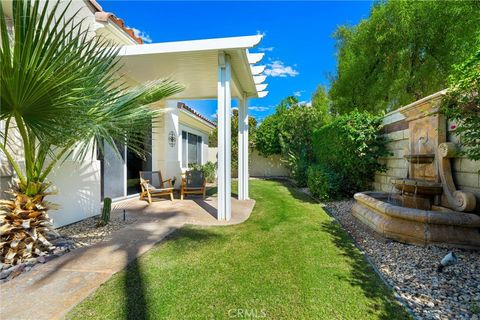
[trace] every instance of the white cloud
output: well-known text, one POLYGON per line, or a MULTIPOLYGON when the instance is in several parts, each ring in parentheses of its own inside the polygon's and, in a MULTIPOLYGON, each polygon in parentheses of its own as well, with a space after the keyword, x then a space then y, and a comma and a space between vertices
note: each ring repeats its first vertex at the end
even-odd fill
POLYGON ((264 31, 257 30, 257 35, 262 35, 264 38, 266 36, 266 32, 264 31))
POLYGON ((265 111, 270 109, 270 107, 258 106, 251 106, 250 105, 249 110, 261 112, 265 111))
POLYGON ((215 119, 217 118, 217 114, 215 113, 213 114, 211 114, 210 118, 215 119))
POLYGON ((268 63, 266 68, 264 72, 266 76, 277 77, 289 77, 287 76, 294 77, 296 76, 300 73, 294 69, 290 66, 285 66, 283 62, 279 60, 275 60, 270 63, 268 63))
POLYGON ((299 91, 295 91, 293 94, 294 96, 299 97, 301 96, 304 91, 305 93, 305 90, 301 90, 299 91))
POLYGON ((270 52, 274 50, 274 47, 261 47, 257 49, 260 51, 263 52, 270 52))
MULTIPOLYGON (((136 28, 129 28, 131 29, 132 29, 135 35, 136 36, 140 38, 146 43, 152 43, 153 40, 152 39, 149 34, 146 33, 136 28)), ((128 28, 130 27, 126 27, 128 28)))
POLYGON ((312 102, 310 101, 301 101, 297 104, 302 105, 307 105, 305 106, 310 107, 312 106, 312 102))

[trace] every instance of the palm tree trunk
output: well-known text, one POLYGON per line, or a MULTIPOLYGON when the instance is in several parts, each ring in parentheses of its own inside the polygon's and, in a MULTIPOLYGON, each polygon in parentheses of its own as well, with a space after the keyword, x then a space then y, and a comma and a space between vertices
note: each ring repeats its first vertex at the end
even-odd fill
MULTIPOLYGON (((44 201, 46 193, 41 192, 33 196, 29 196, 17 189, 10 192, 13 196, 11 200, 0 200, 0 215, 1 219, 0 232, 0 262, 7 264, 17 264, 27 259, 43 255, 53 250, 54 248, 50 241, 59 235, 54 230, 51 221, 47 213, 50 205, 44 201)), ((42 184, 42 186, 35 186, 40 190, 46 190, 49 184, 42 184)))

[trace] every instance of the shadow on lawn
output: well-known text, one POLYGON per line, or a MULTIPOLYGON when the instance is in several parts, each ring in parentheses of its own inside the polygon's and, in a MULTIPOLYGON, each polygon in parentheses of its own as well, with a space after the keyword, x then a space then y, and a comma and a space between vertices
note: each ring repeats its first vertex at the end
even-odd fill
POLYGON ((292 197, 300 201, 305 202, 312 204, 319 204, 319 202, 315 200, 307 194, 301 191, 297 188, 286 183, 284 185, 286 186, 292 197))
MULTIPOLYGON (((172 226, 166 231, 167 237, 162 236, 165 231, 157 230, 150 227, 144 227, 144 222, 151 222, 150 213, 141 214, 137 212, 138 223, 127 227, 119 232, 127 232, 129 241, 119 245, 113 239, 95 244, 97 255, 92 255, 89 247, 78 248, 73 252, 52 261, 51 268, 34 279, 31 285, 33 289, 41 291, 43 287, 49 283, 52 277, 62 270, 80 270, 80 272, 91 272, 80 265, 81 259, 87 257, 103 267, 107 274, 118 270, 108 270, 112 259, 111 254, 121 252, 126 257, 123 282, 125 300, 115 301, 111 307, 122 309, 125 319, 146 319, 152 316, 148 311, 149 300, 147 288, 156 285, 151 283, 146 284, 145 265, 137 257, 144 253, 145 248, 156 242, 161 241, 166 243, 172 240, 179 241, 183 239, 195 239, 200 243, 221 236, 217 233, 207 230, 196 230, 185 227, 178 229, 172 226)), ((179 215, 174 208, 171 212, 163 212, 156 217, 157 220, 175 220, 179 215)), ((65 295, 62 301, 66 306, 71 302, 69 296, 65 295)), ((116 259, 122 259, 121 255, 115 254, 116 259)), ((67 318, 76 318, 74 310, 72 316, 67 318)))
MULTIPOLYGON (((148 312, 148 294, 145 286, 146 280, 144 266, 139 259, 135 258, 138 254, 135 252, 129 252, 129 261, 132 260, 125 270, 124 283, 124 290, 126 299, 125 312, 125 319, 132 320, 138 320, 151 318, 152 314, 148 312)), ((200 230, 187 227, 182 227, 167 236, 161 245, 165 245, 172 241, 181 241, 185 239, 198 241, 198 243, 215 238, 221 237, 220 235, 204 229, 200 230)), ((152 288, 152 283, 148 285, 152 288)))
POLYGON ((380 311, 380 319, 408 319, 410 318, 406 311, 400 304, 395 301, 392 294, 375 272, 371 266, 353 243, 352 240, 340 224, 335 221, 331 221, 322 223, 322 230, 332 235, 334 244, 342 250, 342 254, 349 260, 352 268, 350 277, 340 279, 348 281, 351 285, 360 287, 366 297, 370 299, 372 303, 366 307, 376 312, 380 311))

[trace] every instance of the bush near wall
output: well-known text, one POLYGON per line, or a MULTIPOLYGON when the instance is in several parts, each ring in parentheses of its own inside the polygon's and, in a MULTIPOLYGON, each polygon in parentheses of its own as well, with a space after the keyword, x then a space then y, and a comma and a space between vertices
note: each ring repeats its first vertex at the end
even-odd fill
POLYGON ((262 156, 269 156, 275 154, 279 154, 284 162, 297 186, 302 187, 307 186, 307 170, 314 160, 312 144, 313 132, 317 129, 321 128, 330 118, 327 114, 328 103, 324 89, 321 86, 314 95, 312 105, 300 103, 296 97, 288 97, 281 101, 277 107, 275 113, 267 117, 260 125, 256 133, 255 148, 262 156))
POLYGON ((308 168, 307 173, 307 185, 310 192, 313 196, 321 200, 325 200, 340 196, 341 192, 341 183, 343 179, 334 171, 323 165, 314 164, 308 168))
POLYGON ((189 168, 193 170, 198 170, 203 172, 205 177, 206 182, 211 183, 215 182, 216 177, 217 163, 214 163, 210 161, 209 161, 202 165, 198 164, 191 164, 190 163, 189 168))
POLYGON ((313 146, 316 165, 310 167, 308 174, 308 187, 313 194, 323 199, 344 196, 350 196, 357 192, 369 189, 376 171, 385 171, 386 167, 378 162, 378 158, 389 155, 386 145, 386 139, 380 135, 382 124, 382 117, 365 112, 355 111, 337 118, 330 123, 315 131, 313 139, 313 146))

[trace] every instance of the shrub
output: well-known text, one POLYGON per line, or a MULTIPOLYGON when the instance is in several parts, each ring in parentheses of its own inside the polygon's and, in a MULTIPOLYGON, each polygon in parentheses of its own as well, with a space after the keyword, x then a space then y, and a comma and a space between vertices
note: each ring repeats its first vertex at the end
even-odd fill
POLYGON ((189 165, 190 169, 202 171, 204 173, 205 179, 206 181, 210 183, 215 181, 216 175, 217 164, 210 161, 209 161, 204 164, 205 165, 195 164, 191 164, 189 165))
POLYGON ((292 177, 295 181, 297 185, 301 187, 306 186, 307 174, 307 169, 314 159, 312 144, 313 132, 322 126, 325 122, 327 106, 326 94, 324 94, 324 102, 317 101, 314 107, 305 104, 299 103, 295 97, 287 97, 278 105, 275 113, 269 116, 262 122, 257 131, 255 148, 264 156, 268 156, 274 154, 280 154, 282 159, 286 164, 290 171, 292 177))
MULTIPOLYGON (((367 112, 352 111, 353 112, 337 118, 334 121, 318 130, 314 134, 313 145, 316 163, 330 171, 335 173, 333 185, 329 187, 329 190, 334 190, 339 195, 350 196, 356 192, 370 188, 369 187, 376 171, 385 171, 386 167, 378 162, 378 158, 386 156, 390 153, 386 148, 386 140, 383 136, 379 135, 382 124, 382 117, 373 115, 367 112)), ((338 195, 330 194, 330 197, 338 195)))
POLYGON ((256 133, 255 142, 255 149, 262 155, 267 157, 276 154, 281 154, 281 148, 279 140, 279 133, 280 133, 278 125, 280 119, 276 114, 268 116, 260 124, 256 133))
POLYGON ((337 197, 340 193, 340 187, 339 183, 342 182, 337 173, 331 170, 327 167, 319 165, 313 165, 308 168, 307 173, 307 185, 310 192, 313 196, 322 200, 325 200, 337 197))
MULTIPOLYGON (((232 170, 237 170, 238 166, 238 129, 239 115, 237 109, 232 110, 231 123, 231 164, 232 170)), ((254 117, 250 116, 248 118, 248 132, 249 150, 253 150, 255 142, 255 133, 257 129, 257 121, 254 117)), ((218 126, 209 134, 208 143, 209 147, 218 147, 218 126)))

